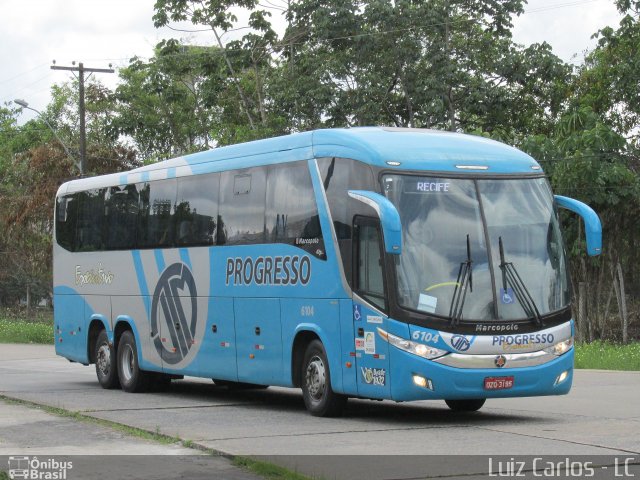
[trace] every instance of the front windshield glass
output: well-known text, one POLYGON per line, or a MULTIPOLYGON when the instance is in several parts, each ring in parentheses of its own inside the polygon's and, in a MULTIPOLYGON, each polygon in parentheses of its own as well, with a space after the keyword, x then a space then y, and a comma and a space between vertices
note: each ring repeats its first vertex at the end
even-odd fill
POLYGON ((462 287, 461 265, 471 259, 471 274, 467 284, 461 318, 468 321, 515 320, 529 317, 522 306, 512 284, 503 284, 498 243, 502 239, 505 264, 511 262, 523 280, 541 315, 556 311, 568 305, 569 293, 564 252, 556 215, 553 209, 551 192, 545 179, 509 180, 486 180, 454 179, 400 175, 386 175, 383 180, 385 194, 399 211, 403 230, 403 252, 396 260, 398 301, 402 307, 448 318, 456 289, 462 287))
POLYGON ((526 180, 493 180, 477 182, 481 200, 484 210, 491 249, 492 263, 496 277, 495 287, 499 305, 499 318, 506 320, 523 318, 527 317, 522 305, 514 295, 513 286, 508 283, 506 292, 503 284, 499 243, 502 238, 505 263, 511 262, 522 279, 541 315, 556 311, 568 305, 570 297, 565 255, 557 217, 553 207, 553 198, 546 179, 539 178, 526 180))

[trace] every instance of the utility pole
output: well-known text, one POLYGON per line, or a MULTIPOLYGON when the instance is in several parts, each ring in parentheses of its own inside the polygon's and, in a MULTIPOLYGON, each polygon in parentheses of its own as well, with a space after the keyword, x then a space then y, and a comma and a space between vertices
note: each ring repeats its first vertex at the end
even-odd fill
POLYGON ((84 78, 85 72, 94 73, 114 73, 114 69, 89 68, 84 66, 81 61, 76 68, 74 60, 71 67, 56 66, 54 61, 51 67, 52 70, 63 70, 75 72, 78 72, 79 86, 79 106, 80 128, 80 173, 82 177, 85 173, 86 169, 86 130, 85 121, 84 78))

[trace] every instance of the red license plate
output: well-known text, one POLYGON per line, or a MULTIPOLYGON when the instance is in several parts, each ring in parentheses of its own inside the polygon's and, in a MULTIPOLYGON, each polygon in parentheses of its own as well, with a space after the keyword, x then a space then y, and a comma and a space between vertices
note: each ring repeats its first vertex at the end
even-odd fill
POLYGON ((505 376, 503 377, 485 377, 484 382, 484 390, 496 390, 509 389, 513 387, 514 381, 514 376, 505 376))

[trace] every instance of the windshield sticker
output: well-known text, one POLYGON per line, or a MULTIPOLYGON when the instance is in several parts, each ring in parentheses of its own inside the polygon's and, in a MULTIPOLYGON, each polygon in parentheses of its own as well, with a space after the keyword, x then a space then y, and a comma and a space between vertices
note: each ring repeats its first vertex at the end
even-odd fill
POLYGON ((365 338, 364 342, 365 348, 365 354, 375 354, 376 352, 375 334, 371 331, 367 331, 366 333, 365 331, 365 338))
POLYGON ((500 288, 500 300, 502 304, 509 305, 514 303, 515 301, 514 293, 512 289, 513 288, 507 287, 506 292, 504 288, 500 288))
POLYGON ((386 370, 382 369, 367 367, 361 367, 361 372, 363 381, 368 384, 379 386, 385 386, 386 382, 386 370))
POLYGON ((424 311, 428 313, 435 313, 437 305, 437 298, 429 295, 423 294, 419 294, 419 301, 417 309, 424 311))
POLYGON ((383 322, 383 318, 380 316, 375 316, 367 315, 367 322, 369 323, 378 324, 382 324, 383 322))

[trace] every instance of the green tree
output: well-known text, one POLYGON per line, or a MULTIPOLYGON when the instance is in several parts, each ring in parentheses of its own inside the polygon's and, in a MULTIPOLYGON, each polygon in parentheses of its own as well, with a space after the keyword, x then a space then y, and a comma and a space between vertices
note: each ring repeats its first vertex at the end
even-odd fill
POLYGON ((132 59, 129 66, 119 71, 120 83, 113 96, 116 104, 114 115, 109 123, 109 129, 113 138, 123 135, 130 137, 143 159, 148 162, 203 150, 212 147, 211 125, 219 120, 218 98, 222 90, 221 85, 225 78, 218 49, 183 45, 172 39, 158 44, 155 50, 155 56, 146 62, 137 57, 132 59))
POLYGON ((499 2, 480 0, 471 2, 435 0, 418 2, 378 0, 366 2, 302 0, 291 5, 291 22, 282 44, 290 37, 303 44, 298 48, 291 42, 289 65, 283 65, 283 76, 291 79, 290 98, 309 96, 309 84, 319 95, 310 99, 307 110, 296 108, 297 115, 315 122, 319 117, 328 126, 382 124, 386 125, 439 128, 485 133, 510 141, 543 126, 547 131, 560 110, 571 69, 555 56, 547 44, 535 45, 524 48, 513 43, 510 32, 512 16, 522 13, 522 2, 518 0, 499 2))
POLYGON ((220 82, 227 87, 220 94, 220 98, 216 105, 222 108, 222 116, 213 129, 218 144, 234 143, 273 135, 282 132, 279 120, 272 121, 269 111, 269 100, 265 94, 265 90, 273 60, 271 56, 277 37, 269 21, 270 13, 258 8, 258 0, 208 0, 204 1, 188 0, 157 0, 155 6, 154 25, 158 27, 167 25, 173 21, 190 21, 193 25, 204 26, 211 31, 216 42, 218 54, 225 65, 226 77, 220 82), (249 29, 249 33, 243 36, 241 40, 224 43, 223 36, 238 29, 249 29), (250 16, 246 26, 238 26, 238 20, 235 14, 239 10, 243 10, 250 16))
MULTIPOLYGON (((556 193, 579 199, 590 205, 600 216, 603 226, 603 255, 595 259, 590 259, 586 256, 581 224, 572 216, 565 217, 565 235, 570 254, 573 258, 572 273, 577 304, 580 300, 578 284, 584 284, 589 321, 579 327, 584 338, 592 340, 605 335, 613 336, 619 329, 613 329, 608 323, 612 298, 615 292, 620 314, 624 311, 624 290, 621 290, 620 272, 624 269, 626 276, 626 284, 634 289, 638 286, 637 252, 640 247, 640 178, 637 173, 640 162, 637 152, 622 135, 617 132, 606 118, 595 112, 591 106, 578 104, 565 112, 550 136, 542 135, 532 136, 525 140, 523 148, 542 162, 551 180, 556 193)), ((626 339, 626 333, 621 338, 626 339)))
POLYGON ((640 134, 638 127, 640 123, 640 90, 637 85, 640 74, 640 2, 622 1, 617 2, 620 12, 625 14, 617 29, 607 27, 597 32, 598 45, 586 58, 584 63, 580 68, 574 94, 584 104, 588 104, 620 133, 639 146, 640 134))
MULTIPOLYGON (((71 158, 44 120, 56 130, 57 135, 68 146, 72 156, 77 152, 77 84, 63 84, 52 89, 52 101, 39 117, 19 127, 16 121, 19 110, 0 109, 1 128, 0 133, 0 248, 0 303, 14 303, 26 296, 28 308, 33 298, 42 298, 51 294, 51 243, 55 195, 61 183, 78 175, 75 158, 71 158)), ((134 152, 112 139, 104 132, 111 110, 108 90, 97 84, 90 84, 86 91, 87 117, 87 151, 88 169, 91 174, 107 173, 130 168, 137 165, 134 152)))

